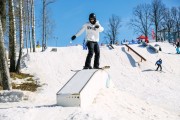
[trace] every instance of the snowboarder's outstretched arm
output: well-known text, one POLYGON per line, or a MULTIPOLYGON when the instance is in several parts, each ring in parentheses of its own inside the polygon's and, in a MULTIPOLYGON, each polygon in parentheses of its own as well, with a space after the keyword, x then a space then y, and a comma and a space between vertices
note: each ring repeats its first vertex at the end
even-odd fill
POLYGON ((73 40, 77 39, 75 38, 79 36, 86 30, 86 25, 87 24, 83 25, 81 29, 80 29, 78 33, 72 36, 71 39, 73 40))
POLYGON ((77 32, 75 36, 77 37, 81 35, 86 29, 86 24, 82 26, 82 27, 78 32, 78 34, 77 32))

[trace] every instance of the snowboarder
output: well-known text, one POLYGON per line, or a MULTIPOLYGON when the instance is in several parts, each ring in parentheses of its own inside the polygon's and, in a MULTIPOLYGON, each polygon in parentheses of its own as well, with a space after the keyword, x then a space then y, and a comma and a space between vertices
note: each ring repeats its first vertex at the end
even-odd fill
POLYGON ((157 62, 156 60, 155 66, 156 64, 158 66, 156 70, 157 72, 159 68, 160 66, 160 71, 162 71, 162 65, 161 67, 162 61, 160 58, 157 62))
POLYGON ((91 62, 91 58, 92 58, 94 53, 95 53, 94 64, 93 68, 95 69, 99 69, 99 65, 100 53, 99 44, 98 46, 99 38, 99 33, 103 31, 105 29, 100 25, 99 21, 96 20, 96 15, 93 13, 92 12, 89 16, 89 22, 85 23, 82 27, 79 32, 71 37, 72 41, 73 40, 77 39, 75 38, 81 35, 85 30, 86 32, 86 39, 85 37, 87 47, 88 49, 88 53, 86 58, 85 65, 83 69, 92 69, 91 62))

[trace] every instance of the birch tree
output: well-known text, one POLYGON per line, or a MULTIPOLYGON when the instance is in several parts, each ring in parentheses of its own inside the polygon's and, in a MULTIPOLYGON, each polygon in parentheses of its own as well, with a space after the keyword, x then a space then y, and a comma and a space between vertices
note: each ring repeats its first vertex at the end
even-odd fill
POLYGON ((0 13, 2 25, 3 33, 5 33, 6 29, 6 0, 0 0, 0 13))
POLYGON ((4 40, 2 27, 1 18, 1 14, 0 16, 0 75, 1 73, 0 77, 1 77, 0 79, 2 79, 2 82, 3 90, 9 90, 11 89, 10 82, 10 77, 8 65, 6 55, 5 53, 4 40))
POLYGON ((14 10, 14 5, 13 0, 9 0, 9 50, 10 66, 10 72, 15 72, 16 68, 16 29, 14 10))
POLYGON ((31 12, 30 14, 31 10, 30 0, 27 0, 27 20, 28 18, 27 22, 28 20, 28 25, 26 26, 28 26, 27 30, 27 34, 29 43, 30 51, 32 51, 32 47, 31 34, 31 26, 30 28, 31 24, 31 18, 30 20, 31 17, 30 16, 31 12))
POLYGON ((35 50, 36 46, 35 33, 35 14, 34 10, 35 12, 34 7, 34 0, 31 0, 31 18, 32 32, 32 38, 33 52, 37 51, 35 50))
POLYGON ((20 32, 19 30, 20 36, 20 41, 19 44, 20 42, 19 49, 19 55, 16 68, 16 72, 19 73, 20 73, 20 65, 22 56, 23 42, 24 41, 23 36, 23 10, 22 12, 23 8, 22 0, 20 0, 19 3, 19 17, 20 15, 19 19, 20 18, 19 22, 20 20, 19 26, 20 30, 19 28, 20 32))
POLYGON ((28 0, 25 0, 24 3, 23 7, 24 5, 23 10, 23 19, 24 23, 23 21, 24 25, 24 38, 25 44, 27 51, 27 55, 29 51, 28 48, 28 41, 29 43, 28 36, 28 27, 29 29, 28 22, 28 0))
POLYGON ((47 46, 47 6, 55 2, 57 0, 43 0, 43 23, 42 27, 43 25, 42 32, 42 51, 44 51, 44 46, 47 46))

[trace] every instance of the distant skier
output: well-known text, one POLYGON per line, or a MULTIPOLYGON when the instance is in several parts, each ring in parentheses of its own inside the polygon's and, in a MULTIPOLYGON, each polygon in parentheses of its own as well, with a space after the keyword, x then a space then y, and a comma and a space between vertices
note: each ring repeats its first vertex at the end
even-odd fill
POLYGON ((87 48, 88 46, 88 54, 86 58, 85 65, 83 69, 92 69, 91 62, 91 58, 92 58, 94 53, 95 53, 94 64, 94 69, 99 69, 99 65, 100 53, 99 44, 98 46, 99 38, 99 33, 103 31, 105 29, 100 25, 99 21, 96 20, 96 15, 93 13, 92 12, 89 16, 89 22, 85 23, 77 34, 73 35, 71 39, 73 40, 77 39, 75 38, 79 36, 85 31, 86 31, 86 39, 85 37, 87 48))
POLYGON ((158 66, 156 70, 157 72, 159 68, 160 66, 160 71, 162 71, 162 65, 161 67, 162 61, 160 58, 157 62, 156 60, 155 66, 156 64, 158 66))

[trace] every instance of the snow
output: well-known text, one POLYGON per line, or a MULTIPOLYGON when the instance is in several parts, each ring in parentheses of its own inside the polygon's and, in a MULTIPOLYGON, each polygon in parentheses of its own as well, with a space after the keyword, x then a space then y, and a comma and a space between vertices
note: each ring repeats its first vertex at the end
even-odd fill
POLYGON ((0 92, 0 100, 1 104, 3 101, 4 103, 7 102, 18 102, 22 100, 24 95, 22 91, 2 91, 4 92, 0 92))
MULTIPOLYGON (((70 70, 77 70, 82 69, 87 55, 87 51, 83 50, 82 46, 77 46, 61 47, 57 48, 57 52, 51 52, 52 48, 48 48, 45 52, 40 52, 40 47, 36 53, 31 53, 23 58, 23 67, 22 72, 34 75, 36 79, 42 86, 34 93, 23 91, 19 91, 26 96, 28 100, 20 99, 20 101, 4 101, 0 103, 0 120, 77 120, 148 120, 180 120, 180 93, 179 95, 180 87, 180 56, 176 52, 174 46, 166 42, 162 43, 149 43, 152 45, 159 44, 163 52, 155 53, 149 49, 138 44, 134 45, 130 45, 133 49, 143 56, 147 61, 140 62, 140 58, 131 51, 127 51, 126 46, 114 46, 116 49, 110 50, 105 46, 101 46, 101 61, 100 59, 101 66, 109 65, 112 67, 107 71, 112 79, 113 85, 109 88, 100 90, 93 103, 93 104, 86 108, 74 107, 64 107, 56 105, 56 94, 58 91, 75 73, 70 70), (160 57, 163 62, 162 66, 164 72, 154 71, 156 68, 155 63, 160 57)), ((17 93, 13 93, 16 98, 21 98, 22 96, 18 97, 17 93)))

